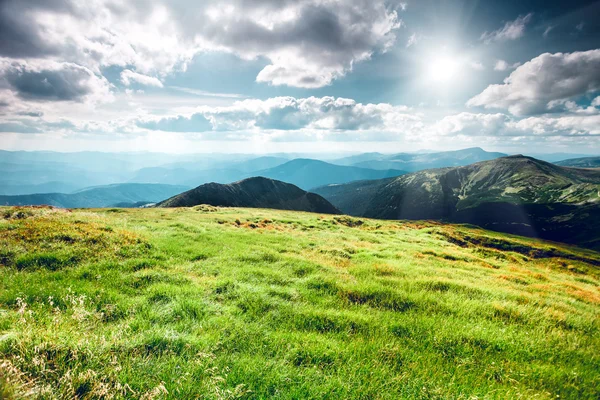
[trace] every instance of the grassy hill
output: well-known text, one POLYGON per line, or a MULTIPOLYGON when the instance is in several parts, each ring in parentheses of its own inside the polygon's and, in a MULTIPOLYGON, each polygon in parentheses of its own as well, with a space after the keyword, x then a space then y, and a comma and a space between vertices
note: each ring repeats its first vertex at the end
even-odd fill
POLYGON ((319 195, 305 191, 292 184, 262 177, 255 177, 228 184, 209 183, 177 195, 158 203, 157 207, 187 207, 205 204, 215 206, 238 207, 265 208, 302 211, 335 214, 340 214, 339 210, 319 195))
POLYGON ((199 206, 194 208, 73 210, 38 208, 0 208, 0 398, 9 398, 231 398, 354 398, 411 399, 482 398, 597 399, 600 395, 600 253, 461 226, 422 222, 383 221, 284 211, 199 206))
POLYGON ((461 167, 427 170, 409 174, 390 180, 371 181, 316 188, 314 192, 320 194, 346 214, 386 219, 434 219, 475 224, 500 231, 567 242, 600 249, 600 236, 597 227, 600 222, 600 171, 562 167, 532 158, 521 156, 511 156, 461 167))

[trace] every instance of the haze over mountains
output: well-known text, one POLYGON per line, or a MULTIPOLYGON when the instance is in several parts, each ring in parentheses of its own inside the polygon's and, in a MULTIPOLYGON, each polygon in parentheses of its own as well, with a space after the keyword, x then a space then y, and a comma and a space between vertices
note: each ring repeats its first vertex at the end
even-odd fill
MULTIPOLYGON (((204 203, 227 206, 275 208, 330 213, 344 212, 351 215, 387 219, 430 219, 470 223, 494 230, 567 242, 594 248, 600 246, 597 228, 600 224, 600 170, 596 170, 600 157, 574 158, 551 163, 524 156, 508 156, 475 148, 456 151, 385 154, 367 153, 343 157, 327 156, 325 161, 309 158, 301 154, 281 154, 265 156, 216 154, 206 155, 177 155, 142 153, 94 153, 0 152, 0 192, 18 194, 0 196, 0 205, 33 205, 46 204, 62 207, 136 207, 151 203, 172 207, 195 205, 204 203)), ((553 154, 549 158, 563 157, 568 154, 553 154)))
MULTIPOLYGON (((194 187, 209 182, 228 183, 254 176, 265 176, 295 184, 305 189, 332 183, 343 183, 363 179, 374 179, 432 168, 459 166, 505 156, 501 153, 487 152, 479 148, 471 148, 457 151, 395 154, 367 153, 343 157, 333 154, 274 154, 266 156, 247 154, 189 154, 84 152, 72 153, 9 151, 0 151, 0 195, 13 195, 47 193, 68 193, 88 187, 118 183, 156 183, 194 187)), ((562 160, 579 157, 581 155, 547 155, 562 160)))
POLYGON ((50 205, 65 208, 84 208, 118 206, 119 207, 133 207, 142 205, 146 203, 152 203, 157 202, 189 189, 187 186, 158 184, 144 184, 130 183, 128 184, 115 184, 97 187, 86 188, 73 193, 46 193, 11 196, 0 196, 0 205, 50 205))

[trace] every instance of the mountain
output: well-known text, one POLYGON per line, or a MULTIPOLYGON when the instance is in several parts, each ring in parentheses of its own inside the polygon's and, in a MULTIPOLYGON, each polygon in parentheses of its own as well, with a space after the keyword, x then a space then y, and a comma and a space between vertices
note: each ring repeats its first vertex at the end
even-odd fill
POLYGON ((72 193, 53 193, 7 196, 0 196, 0 205, 50 205, 58 207, 71 208, 92 208, 113 206, 117 204, 132 206, 137 203, 141 204, 150 202, 153 203, 166 199, 184 190, 189 189, 189 186, 184 186, 157 184, 131 184, 115 184, 88 188, 72 193))
POLYGON ((329 184, 340 184, 359 180, 376 179, 399 176, 407 172, 396 170, 377 170, 347 166, 334 165, 323 161, 308 159, 296 159, 276 167, 256 172, 255 175, 271 178, 293 184, 305 190, 329 184))
POLYGON ((69 193, 81 188, 81 186, 58 181, 54 181, 36 184, 27 184, 22 182, 8 181, 0 181, 0 195, 22 195, 40 193, 69 193))
POLYGON ((494 230, 594 247, 600 247, 600 236, 596 230, 600 222, 600 171, 562 167, 521 155, 506 157, 462 167, 427 170, 401 176, 396 179, 320 188, 315 190, 347 214, 384 219, 434 219, 473 224, 494 230))
POLYGON ((531 157, 541 160, 554 163, 565 160, 577 158, 583 158, 595 156, 598 156, 598 154, 592 154, 570 153, 566 153, 563 152, 559 153, 529 153, 523 154, 531 157))
POLYGON ((343 212, 350 215, 361 216, 365 213, 367 208, 380 188, 397 178, 388 178, 373 180, 366 180, 356 181, 344 184, 332 184, 313 188, 311 191, 322 196, 333 204, 343 212))
POLYGON ((488 152, 480 148, 476 147, 453 151, 426 153, 400 153, 396 154, 366 153, 360 155, 348 157, 334 161, 335 164, 353 166, 380 170, 395 169, 413 172, 426 169, 446 167, 462 166, 482 161, 490 160, 506 156, 506 154, 493 152, 488 152))
POLYGON ((203 204, 207 204, 215 206, 236 207, 267 208, 313 212, 318 213, 338 214, 339 210, 321 196, 303 190, 294 185, 275 180, 262 177, 253 177, 229 184, 208 183, 158 203, 156 207, 188 207, 203 204))
POLYGON ((554 164, 561 166, 581 168, 600 168, 600 157, 585 157, 579 158, 569 159, 557 162, 554 164))

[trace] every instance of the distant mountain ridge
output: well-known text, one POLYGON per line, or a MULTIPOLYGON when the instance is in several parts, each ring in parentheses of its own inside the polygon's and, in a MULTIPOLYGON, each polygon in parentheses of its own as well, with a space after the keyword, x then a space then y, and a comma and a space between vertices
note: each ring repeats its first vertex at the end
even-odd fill
POLYGON ((427 170, 404 175, 392 180, 383 180, 317 188, 314 192, 321 194, 344 212, 353 215, 385 219, 434 219, 475 224, 489 229, 592 246, 599 246, 600 234, 596 232, 600 219, 600 171, 562 167, 521 155, 506 157, 462 167, 427 170))
POLYGON ((85 188, 73 193, 48 193, 8 196, 0 196, 0 205, 50 205, 65 208, 87 208, 108 207, 118 205, 122 207, 129 206, 135 206, 146 203, 153 203, 163 200, 190 188, 188 186, 184 186, 160 184, 144 184, 132 183, 130 184, 116 184, 85 188))
POLYGON ((303 189, 307 190, 324 185, 331 184, 338 184, 361 180, 372 179, 376 179, 399 176, 407 172, 399 170, 377 170, 357 167, 337 165, 318 160, 308 159, 295 159, 286 163, 270 169, 254 172, 255 175, 278 180, 293 184, 303 189))
POLYGON ((366 153, 333 161, 335 164, 382 170, 391 169, 395 169, 412 172, 427 169, 468 165, 476 162, 485 161, 507 156, 506 154, 495 152, 488 152, 478 147, 470 148, 453 151, 418 153, 400 153, 394 154, 366 153))
POLYGON ((569 167, 584 168, 600 168, 600 156, 596 157, 587 157, 571 159, 563 160, 555 163, 556 165, 569 167))
POLYGON ((158 203, 156 207, 188 207, 203 204, 216 206, 235 207, 268 208, 334 214, 340 214, 339 210, 328 201, 319 195, 305 191, 291 184, 263 177, 253 177, 229 184, 208 183, 158 203))

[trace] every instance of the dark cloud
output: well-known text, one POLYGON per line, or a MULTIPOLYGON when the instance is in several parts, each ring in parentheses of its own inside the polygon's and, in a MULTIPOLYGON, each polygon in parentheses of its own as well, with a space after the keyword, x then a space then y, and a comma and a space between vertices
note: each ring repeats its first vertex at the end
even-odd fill
POLYGON ((23 133, 41 133, 41 130, 35 127, 18 122, 0 122, 0 132, 23 133))
POLYGON ((32 11, 51 11, 56 13, 73 12, 74 10, 69 1, 65 0, 0 0, 0 55, 11 57, 40 57, 56 53, 60 50, 49 44, 45 39, 43 33, 36 26, 31 17, 32 11))
POLYGON ((81 101, 87 96, 92 94, 97 90, 102 90, 102 80, 98 78, 88 70, 82 67, 72 64, 49 64, 45 67, 41 66, 37 69, 32 69, 28 65, 18 64, 14 64, 6 68, 4 72, 3 78, 10 88, 20 97, 27 100, 50 101, 81 101))
POLYGON ((37 117, 41 117, 45 114, 43 112, 39 111, 25 111, 23 112, 18 112, 15 114, 22 116, 37 117))

